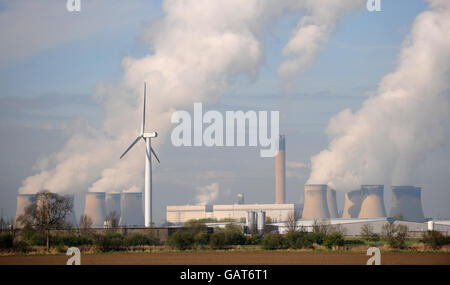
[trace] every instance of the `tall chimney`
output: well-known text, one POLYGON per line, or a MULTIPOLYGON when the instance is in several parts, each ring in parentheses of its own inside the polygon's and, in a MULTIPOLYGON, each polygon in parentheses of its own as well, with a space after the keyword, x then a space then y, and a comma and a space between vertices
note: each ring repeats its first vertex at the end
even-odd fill
POLYGON ((280 134, 279 139, 279 149, 276 154, 275 161, 275 168, 276 176, 275 174, 276 198, 275 203, 278 204, 285 204, 285 136, 280 134))
POLYGON ((302 219, 315 219, 330 218, 328 207, 327 198, 327 185, 323 184, 306 184, 304 187, 305 195, 304 206, 302 215, 302 219))
POLYGON ((358 218, 359 214, 361 208, 362 198, 361 190, 354 190, 346 193, 345 194, 345 203, 342 218, 358 218))
POLYGON ((382 185, 361 185, 362 198, 362 202, 360 212, 358 216, 360 218, 385 217, 386 215, 384 204, 383 192, 384 186, 382 185))
POLYGON ((15 222, 15 228, 21 228, 24 226, 23 224, 18 222, 17 219, 22 215, 25 213, 25 208, 29 205, 33 203, 33 199, 35 198, 35 194, 18 194, 17 197, 17 204, 15 222))
POLYGON ((144 215, 142 207, 142 192, 122 192, 122 198, 121 205, 122 207, 121 212, 121 216, 119 224, 123 227, 140 227, 144 226, 144 215))
POLYGON ((327 203, 330 216, 330 218, 337 218, 338 216, 337 204, 336 195, 336 191, 333 189, 329 187, 327 187, 327 203))
POLYGON ((106 211, 106 215, 108 215, 113 212, 115 212, 116 213, 118 218, 120 218, 121 214, 121 194, 119 193, 106 193, 105 200, 106 211))
POLYGON ((105 200, 105 192, 87 192, 85 196, 85 209, 84 214, 88 216, 92 221, 92 227, 97 228, 104 228, 104 222, 106 217, 105 200))
POLYGON ((245 202, 244 198, 244 194, 243 193, 239 193, 238 195, 237 193, 237 204, 244 204, 245 202))
POLYGON ((390 217, 394 217, 398 215, 402 215, 405 220, 409 221, 413 221, 422 222, 425 220, 421 201, 421 188, 412 186, 392 186, 392 201, 390 213, 390 217))

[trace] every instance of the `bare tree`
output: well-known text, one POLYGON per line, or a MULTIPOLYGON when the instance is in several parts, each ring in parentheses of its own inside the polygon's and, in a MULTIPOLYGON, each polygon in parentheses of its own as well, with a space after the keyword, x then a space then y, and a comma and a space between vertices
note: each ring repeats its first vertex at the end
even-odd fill
POLYGON ((312 228, 312 232, 315 233, 319 233, 328 234, 330 230, 331 227, 329 221, 326 220, 318 221, 316 218, 313 222, 312 228))
POLYGON ((374 234, 374 230, 372 225, 367 223, 361 227, 360 234, 363 239, 370 240, 374 234))
POLYGON ((299 230, 297 224, 300 219, 301 216, 299 212, 294 210, 290 212, 289 212, 287 216, 287 220, 285 222, 285 227, 286 227, 288 232, 295 231, 299 230))
POLYGON ((44 191, 37 193, 31 204, 24 209, 24 214, 18 217, 19 222, 25 225, 29 225, 46 235, 46 245, 48 250, 50 246, 50 231, 53 229, 61 229, 70 227, 67 219, 69 215, 73 210, 73 203, 72 199, 44 190, 44 191))
POLYGON ((116 211, 111 211, 113 212, 109 212, 106 218, 106 224, 108 228, 114 229, 118 228, 119 224, 119 221, 120 217, 116 211))
POLYGON ((81 233, 85 234, 89 232, 89 230, 92 226, 93 222, 91 218, 88 215, 84 214, 80 217, 80 229, 81 233))

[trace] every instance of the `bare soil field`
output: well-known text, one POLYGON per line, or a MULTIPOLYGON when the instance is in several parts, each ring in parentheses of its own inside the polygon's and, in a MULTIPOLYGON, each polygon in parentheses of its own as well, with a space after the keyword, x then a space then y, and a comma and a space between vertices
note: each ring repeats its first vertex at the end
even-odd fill
MULTIPOLYGON (((275 251, 271 252, 265 251, 253 252, 215 251, 208 252, 166 252, 144 253, 122 253, 100 254, 91 254, 81 255, 81 264, 86 265, 364 265, 370 257, 358 252, 316 252, 286 251, 275 251)), ((432 253, 390 252, 382 252, 381 257, 381 264, 386 265, 450 265, 450 253, 432 253)), ((17 255, 13 256, 0 256, 0 265, 64 265, 69 258, 64 255, 17 255)))

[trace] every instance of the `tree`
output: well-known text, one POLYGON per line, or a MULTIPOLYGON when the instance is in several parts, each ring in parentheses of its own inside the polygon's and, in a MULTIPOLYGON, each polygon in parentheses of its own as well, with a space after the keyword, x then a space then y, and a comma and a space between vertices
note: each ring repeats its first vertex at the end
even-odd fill
POLYGON ((368 241, 371 240, 374 234, 373 226, 370 224, 364 224, 361 228, 360 233, 361 237, 366 240, 368 241))
POLYGON ((37 193, 31 204, 24 209, 24 214, 18 217, 19 222, 25 225, 29 225, 39 231, 46 234, 46 246, 48 251, 50 244, 50 231, 53 229, 61 229, 70 227, 68 220, 69 215, 73 210, 73 203, 72 199, 44 190, 44 191, 37 193))
POLYGON ((383 237, 387 240, 389 245, 393 248, 401 248, 401 249, 406 247, 406 240, 408 228, 404 225, 399 225, 397 226, 393 223, 385 223, 387 224, 383 225, 382 230, 383 237))
POLYGON ((93 222, 91 218, 88 215, 84 214, 83 214, 80 219, 80 229, 82 233, 86 234, 92 226, 93 222))
POLYGON ((118 228, 119 224, 119 221, 120 217, 116 211, 111 211, 113 212, 109 212, 106 218, 106 223, 108 228, 114 229, 118 228))
POLYGON ((289 212, 287 216, 287 221, 286 219, 285 225, 286 227, 288 232, 295 231, 299 230, 298 229, 297 223, 301 216, 299 211, 292 210, 294 211, 289 212))

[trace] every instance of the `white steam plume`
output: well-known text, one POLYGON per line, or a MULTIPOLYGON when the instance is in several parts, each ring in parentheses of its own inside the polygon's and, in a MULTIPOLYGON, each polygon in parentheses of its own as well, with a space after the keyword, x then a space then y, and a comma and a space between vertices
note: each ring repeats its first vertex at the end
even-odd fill
POLYGON ((20 192, 35 192, 45 188, 57 192, 96 191, 120 191, 135 186, 141 189, 142 181, 144 144, 140 143, 121 160, 117 158, 139 132, 142 101, 143 81, 147 82, 147 92, 149 100, 148 131, 157 130, 160 134, 154 142, 156 150, 163 142, 170 127, 170 116, 174 110, 191 108, 193 103, 215 104, 226 89, 230 78, 238 74, 247 74, 251 78, 255 77, 263 60, 263 49, 261 38, 263 27, 287 13, 305 13, 285 50, 285 54, 295 56, 288 72, 283 71, 282 76, 290 78, 309 64, 320 45, 325 42, 338 17, 345 11, 364 5, 364 0, 335 1, 329 0, 308 0, 304 1, 290 0, 275 1, 267 0, 188 0, 182 1, 168 0, 163 2, 164 16, 145 32, 143 38, 151 44, 151 51, 147 56, 138 59, 127 57, 122 62, 125 77, 116 85, 99 84, 95 96, 104 109, 104 120, 100 130, 94 129, 84 122, 82 126, 71 128, 69 142, 61 151, 51 156, 40 167, 37 174, 24 179, 20 192), (315 24, 319 29, 308 28, 315 24), (307 47, 308 42, 314 43, 307 47))
POLYGON ((327 183, 335 189, 346 190, 353 189, 361 184, 403 184, 410 185, 414 176, 415 167, 427 153, 445 140, 444 125, 448 123, 450 112, 448 93, 450 81, 450 1, 431 0, 429 9, 416 17, 409 35, 403 45, 396 70, 383 78, 379 86, 377 95, 366 100, 360 110, 353 114, 348 108, 331 119, 327 131, 331 141, 327 149, 312 157, 312 173, 307 183, 327 183))
POLYGON ((197 194, 195 198, 197 206, 198 205, 209 205, 213 203, 218 197, 219 193, 219 184, 217 183, 211 183, 211 184, 201 187, 197 187, 197 194))

